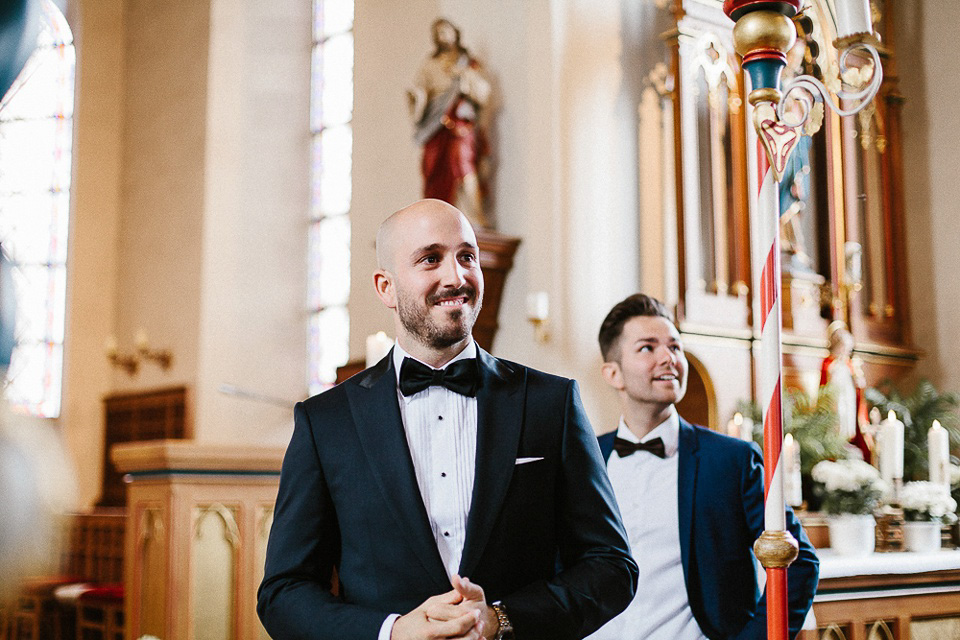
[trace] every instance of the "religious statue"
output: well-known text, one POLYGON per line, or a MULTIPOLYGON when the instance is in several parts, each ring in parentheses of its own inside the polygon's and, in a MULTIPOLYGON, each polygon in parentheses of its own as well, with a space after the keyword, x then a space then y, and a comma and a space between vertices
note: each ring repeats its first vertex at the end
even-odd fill
POLYGON ((414 140, 423 148, 422 167, 424 197, 441 199, 459 208, 475 226, 490 227, 482 205, 485 188, 484 161, 489 152, 480 117, 490 98, 491 86, 481 65, 461 43, 461 32, 450 21, 440 18, 433 23, 432 30, 435 51, 423 64, 417 75, 415 86, 408 94, 415 130, 414 140))
POLYGON ((845 323, 839 320, 831 323, 827 329, 829 354, 822 363, 820 385, 832 394, 836 401, 840 433, 851 445, 860 451, 867 462, 871 461, 871 445, 866 427, 868 423, 866 402, 863 394, 866 383, 860 360, 852 356, 854 340, 845 323))
POLYGON ((780 212, 781 250, 784 255, 783 268, 791 272, 801 271, 806 272, 814 272, 813 263, 807 248, 802 225, 802 217, 807 208, 807 204, 810 194, 812 140, 804 135, 799 141, 789 162, 780 185, 781 214, 780 212))

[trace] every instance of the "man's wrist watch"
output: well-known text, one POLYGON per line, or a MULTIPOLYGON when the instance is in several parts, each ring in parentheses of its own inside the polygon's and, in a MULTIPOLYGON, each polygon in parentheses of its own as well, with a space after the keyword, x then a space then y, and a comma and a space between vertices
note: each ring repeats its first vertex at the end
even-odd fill
POLYGON ((514 640, 515 636, 508 616, 501 602, 497 602, 490 605, 496 615, 498 624, 497 630, 493 640, 514 640))

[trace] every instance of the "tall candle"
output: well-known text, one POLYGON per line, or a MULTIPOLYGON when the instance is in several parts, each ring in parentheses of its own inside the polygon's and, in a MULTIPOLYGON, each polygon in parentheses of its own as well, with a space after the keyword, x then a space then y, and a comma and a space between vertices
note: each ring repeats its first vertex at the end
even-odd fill
POLYGON ((881 443, 880 468, 882 479, 892 486, 894 479, 902 479, 903 475, 904 453, 904 425, 896 416, 895 412, 890 410, 887 419, 881 422, 880 429, 881 443))
POLYGON ((389 352, 393 345, 393 341, 381 330, 375 334, 368 336, 366 340, 366 367, 372 366, 378 362, 389 352))
POLYGON ((869 0, 839 0, 835 1, 836 15, 837 36, 841 38, 855 34, 872 33, 873 29, 869 0))
POLYGON ((947 431, 941 425, 939 421, 935 420, 928 432, 928 443, 929 477, 931 483, 942 485, 950 489, 949 437, 947 431))
POLYGON ((753 442, 754 422, 750 417, 744 417, 740 429, 740 439, 749 442, 753 442))
POLYGON ((741 426, 743 422, 743 415, 737 411, 727 425, 727 435, 736 438, 741 438, 741 426))
POLYGON ((791 506, 798 506, 802 504, 802 494, 801 463, 799 447, 793 438, 792 434, 787 434, 784 438, 782 453, 784 476, 784 494, 785 502, 791 506))

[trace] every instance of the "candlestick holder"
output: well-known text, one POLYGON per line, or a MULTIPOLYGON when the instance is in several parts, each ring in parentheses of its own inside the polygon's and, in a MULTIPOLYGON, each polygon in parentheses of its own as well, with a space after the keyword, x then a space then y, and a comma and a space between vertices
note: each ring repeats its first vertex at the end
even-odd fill
POLYGON ((877 552, 896 552, 903 551, 903 534, 904 514, 902 509, 893 505, 885 505, 875 514, 876 526, 876 543, 875 548, 877 552))

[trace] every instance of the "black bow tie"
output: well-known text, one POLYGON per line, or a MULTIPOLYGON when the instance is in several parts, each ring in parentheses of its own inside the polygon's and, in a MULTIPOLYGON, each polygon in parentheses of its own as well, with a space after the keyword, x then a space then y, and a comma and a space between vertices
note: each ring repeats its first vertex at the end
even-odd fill
POLYGON ((405 357, 401 365, 399 383, 399 387, 403 396, 409 396, 424 390, 431 386, 442 386, 461 395, 472 397, 476 395, 480 379, 478 366, 476 358, 464 359, 452 363, 444 369, 435 370, 414 359, 405 357))
POLYGON ((665 446, 662 439, 658 437, 646 442, 636 443, 620 438, 615 438, 614 445, 614 450, 618 453, 620 457, 626 457, 638 451, 647 451, 661 458, 666 458, 665 446))

